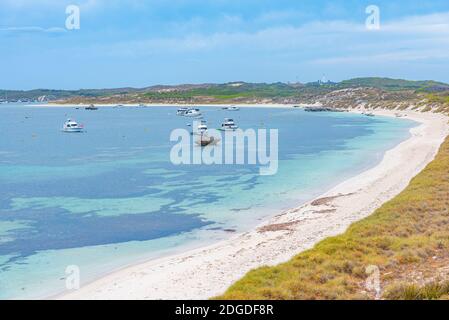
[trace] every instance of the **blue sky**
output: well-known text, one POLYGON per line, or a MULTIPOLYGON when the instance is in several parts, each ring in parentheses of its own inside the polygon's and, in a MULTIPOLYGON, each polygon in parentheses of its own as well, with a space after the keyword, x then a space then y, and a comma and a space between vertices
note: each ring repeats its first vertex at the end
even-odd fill
POLYGON ((349 0, 164 0, 0 0, 0 66, 1 70, 0 89, 58 88, 65 89, 118 87, 142 87, 157 84, 168 84, 243 81, 256 82, 296 81, 305 82, 318 80, 325 74, 327 79, 336 81, 361 76, 383 76, 412 79, 431 79, 449 82, 449 1, 349 0), (66 7, 70 4, 79 5, 81 14, 81 29, 69 31, 65 29, 66 7), (381 30, 369 30, 365 27, 366 7, 373 4, 380 8, 381 30))

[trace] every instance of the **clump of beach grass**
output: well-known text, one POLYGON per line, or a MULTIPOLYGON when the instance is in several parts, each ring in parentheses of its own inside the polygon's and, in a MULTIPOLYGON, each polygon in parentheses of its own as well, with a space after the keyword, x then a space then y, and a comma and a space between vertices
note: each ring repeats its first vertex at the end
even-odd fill
POLYGON ((377 210, 370 216, 351 225, 344 234, 323 240, 312 249, 299 254, 286 263, 273 267, 264 267, 251 271, 242 279, 229 288, 219 299, 290 299, 374 299, 377 293, 368 290, 365 284, 368 276, 365 269, 371 265, 377 266, 379 270, 382 297, 388 299, 440 299, 449 296, 449 283, 420 286, 414 276, 417 270, 422 274, 432 274, 439 266, 448 265, 449 258, 449 137, 442 145, 437 156, 420 174, 415 177, 403 192, 377 210))
POLYGON ((449 299, 449 280, 444 282, 432 282, 421 286, 414 284, 397 284, 388 288, 383 296, 388 299, 401 300, 438 300, 442 299, 447 300, 449 299))

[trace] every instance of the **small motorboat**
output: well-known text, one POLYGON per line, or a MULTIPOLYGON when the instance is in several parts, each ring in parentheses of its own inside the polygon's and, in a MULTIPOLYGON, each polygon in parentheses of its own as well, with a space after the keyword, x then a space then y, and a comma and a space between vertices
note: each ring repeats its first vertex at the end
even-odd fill
POLYGON ((240 109, 241 108, 234 106, 230 106, 232 107, 225 107, 221 108, 224 110, 231 111, 239 111, 240 109))
POLYGON ((213 137, 205 135, 201 135, 201 137, 195 142, 199 145, 203 147, 213 144, 216 144, 218 141, 213 137))
POLYGON ((375 116, 374 113, 368 112, 363 112, 362 114, 369 117, 374 117, 375 116))
POLYGON ((187 108, 179 108, 177 111, 176 115, 180 116, 184 116, 185 114, 189 109, 187 108))
POLYGON ((69 119, 64 123, 62 131, 72 133, 78 133, 83 131, 84 130, 84 126, 79 124, 76 121, 69 119))
POLYGON ((221 128, 219 128, 219 130, 224 131, 234 131, 238 129, 239 128, 235 123, 233 119, 227 118, 226 118, 224 122, 222 124, 221 128))
POLYGON ((193 108, 191 108, 187 110, 184 115, 186 117, 198 118, 202 117, 202 115, 199 109, 193 108))
POLYGON ((202 135, 206 134, 208 129, 207 122, 204 120, 202 120, 198 126, 197 129, 192 132, 192 135, 202 135))
POLYGON ((195 140, 196 144, 202 147, 204 147, 210 145, 215 145, 219 143, 220 142, 220 138, 218 137, 211 136, 206 133, 199 135, 199 137, 195 140))
POLYGON ((200 124, 199 124, 197 129, 198 133, 202 134, 206 133, 206 132, 208 129, 207 122, 203 120, 200 124))
POLYGON ((91 104, 91 105, 85 108, 85 110, 92 110, 90 111, 94 110, 98 110, 98 109, 95 105, 91 104))

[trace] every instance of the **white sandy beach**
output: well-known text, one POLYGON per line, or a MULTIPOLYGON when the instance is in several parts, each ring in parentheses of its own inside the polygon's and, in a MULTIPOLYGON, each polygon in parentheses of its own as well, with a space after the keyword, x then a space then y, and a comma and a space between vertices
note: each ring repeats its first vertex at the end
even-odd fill
MULTIPOLYGON (((140 264, 120 270, 87 285, 76 291, 59 296, 58 299, 205 299, 221 294, 231 285, 252 269, 266 265, 274 265, 287 261, 295 255, 311 247, 324 238, 340 234, 346 230, 350 224, 369 215, 376 209, 402 191, 413 177, 419 173, 435 156, 441 144, 449 133, 448 117, 436 114, 408 111, 401 111, 407 114, 407 118, 419 122, 419 126, 410 130, 413 136, 386 153, 382 161, 375 167, 342 183, 321 196, 317 200, 281 213, 255 229, 214 245, 177 255, 140 264)), ((393 116, 397 111, 373 111, 377 115, 393 116)))

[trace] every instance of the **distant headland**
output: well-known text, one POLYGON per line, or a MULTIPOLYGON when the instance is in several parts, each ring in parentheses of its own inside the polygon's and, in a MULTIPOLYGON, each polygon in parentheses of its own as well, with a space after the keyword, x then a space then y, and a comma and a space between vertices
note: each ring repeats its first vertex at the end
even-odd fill
POLYGON ((142 104, 148 103, 175 104, 280 104, 319 103, 323 105, 332 104, 333 107, 344 108, 365 106, 367 108, 387 108, 391 105, 407 108, 413 108, 423 111, 449 112, 449 84, 430 80, 422 81, 416 81, 397 79, 369 77, 346 80, 340 82, 322 81, 306 83, 259 83, 233 82, 221 84, 208 83, 204 84, 158 85, 142 88, 89 89, 73 90, 62 90, 40 89, 24 91, 0 90, 0 102, 41 102, 61 104, 142 104))

